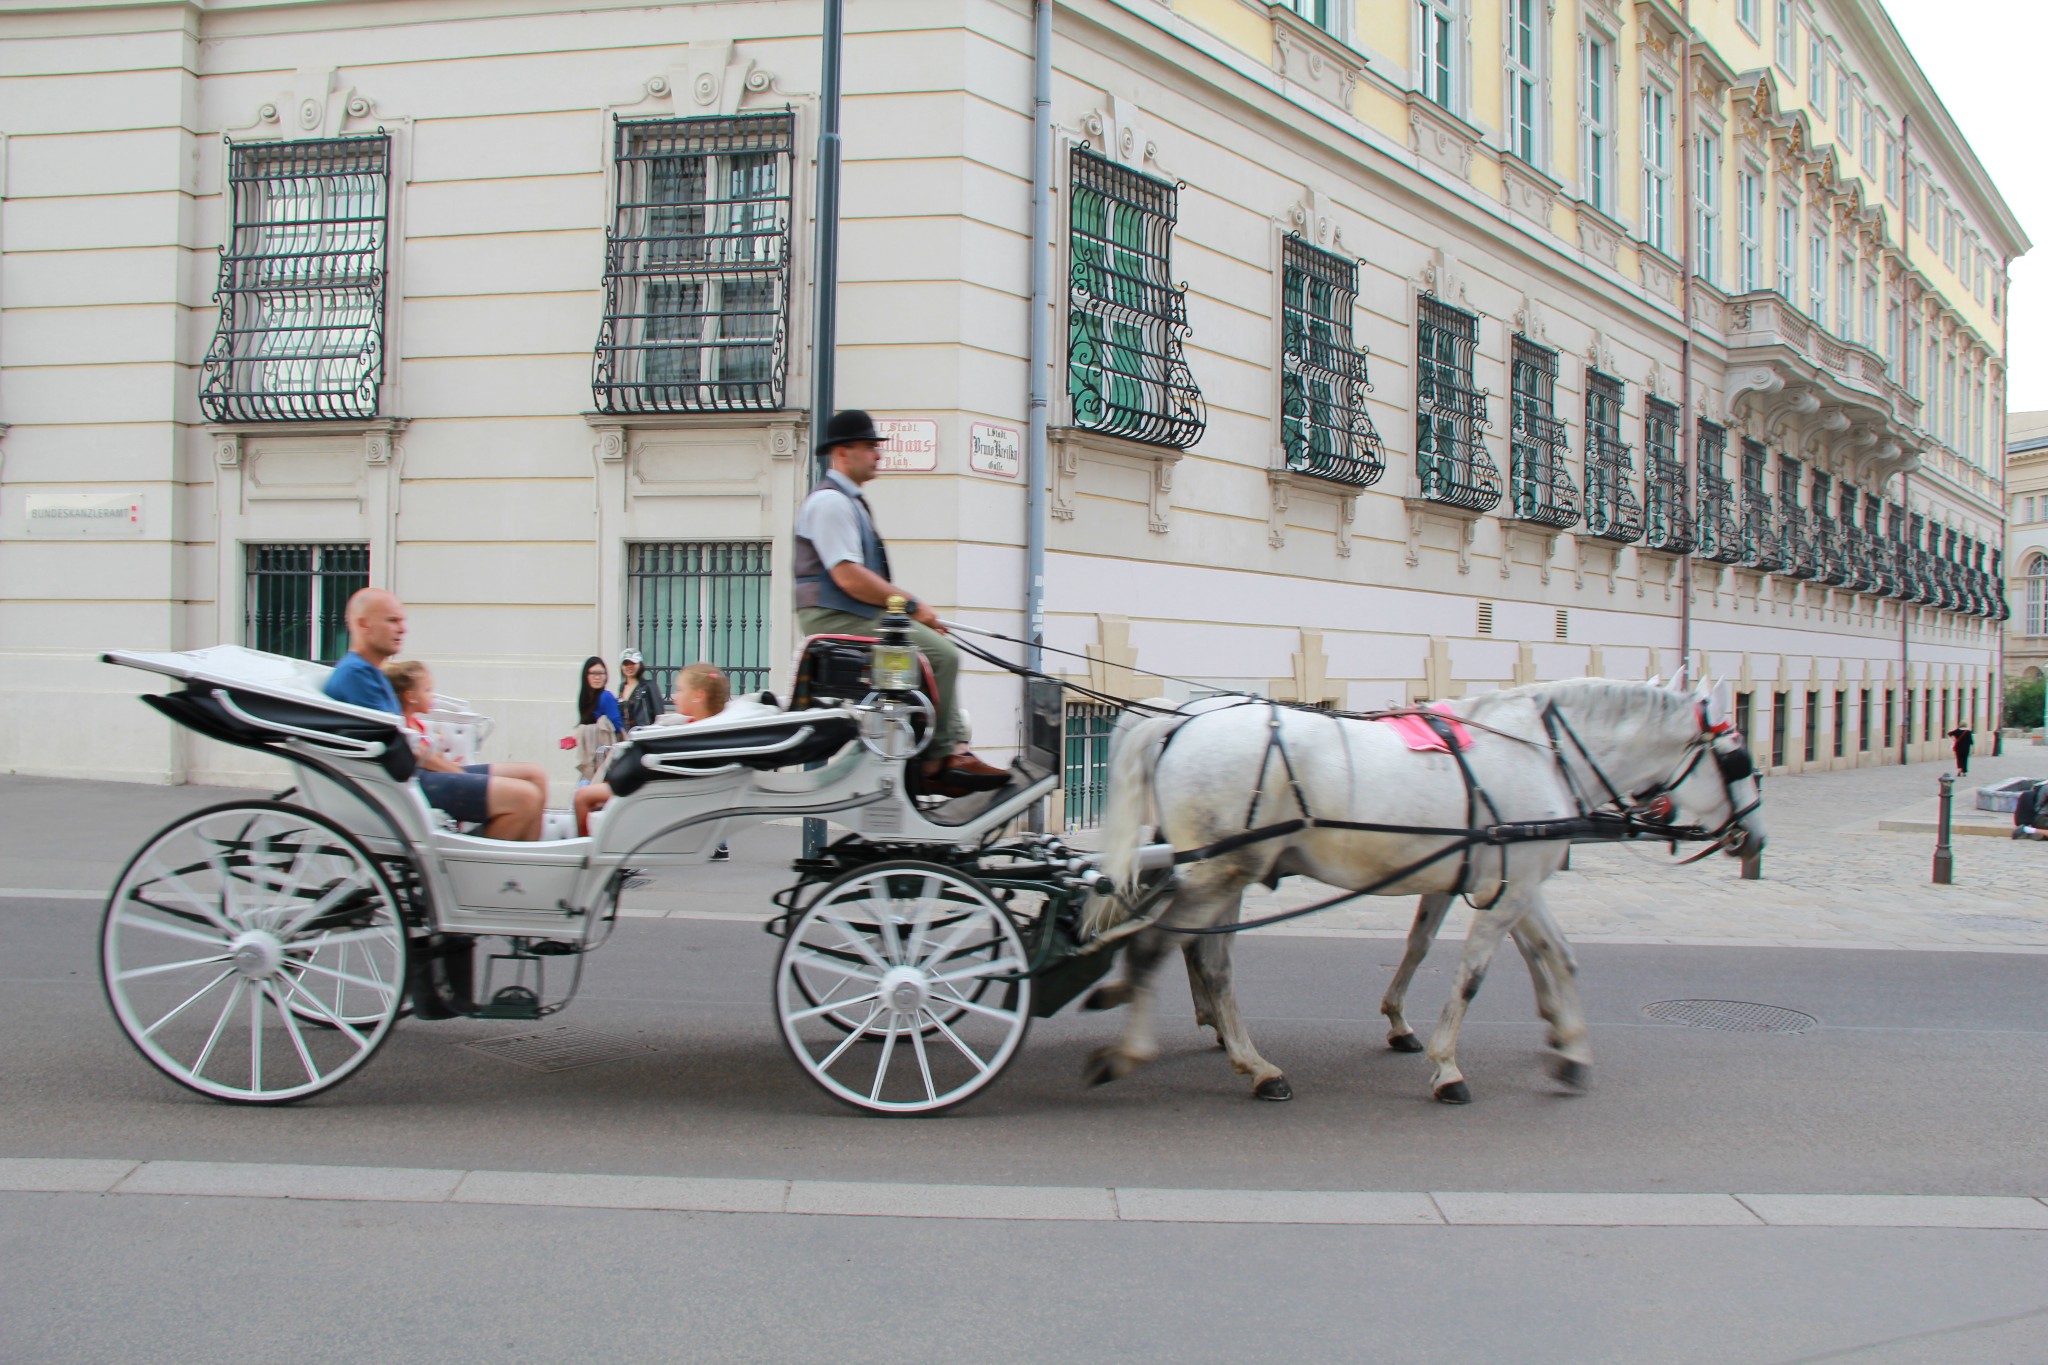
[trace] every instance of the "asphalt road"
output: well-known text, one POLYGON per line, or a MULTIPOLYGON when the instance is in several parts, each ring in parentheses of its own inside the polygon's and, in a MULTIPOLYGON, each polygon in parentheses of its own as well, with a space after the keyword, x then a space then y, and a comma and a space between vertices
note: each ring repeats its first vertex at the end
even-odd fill
MULTIPOLYGON (((1093 1091, 1078 1083, 1083 1057, 1115 1030, 1115 1015, 1042 1020, 1004 1079, 953 1116, 887 1121, 841 1109, 784 1056, 767 1001, 773 943, 755 925, 711 920, 628 921, 589 965, 582 996, 558 1021, 656 1049, 575 1070, 540 1073, 459 1046, 533 1025, 405 1022, 367 1070, 327 1096, 287 1109, 230 1108, 190 1095, 149 1069, 114 1027, 95 973, 96 906, 9 898, 0 906, 0 1155, 979 1184, 1196 1188, 2048 1195, 2048 957, 2007 954, 1594 946, 1579 954, 1596 1058, 1592 1092, 1563 1096, 1541 1071, 1541 1030, 1520 963, 1505 953, 1475 1006, 1460 1056, 1476 1102, 1459 1110, 1429 1101, 1425 1061, 1384 1051, 1375 1005, 1398 946, 1385 940, 1259 936, 1240 946, 1239 990, 1261 1050, 1291 1075, 1296 1101, 1259 1104, 1194 1027, 1176 971, 1163 1014, 1164 1057, 1139 1076, 1093 1091), (1733 1034, 1656 1024, 1641 1007, 1672 998, 1732 998, 1798 1009, 1821 1022, 1802 1034, 1733 1034)), ((543 1359, 599 1351, 622 1360, 1083 1359, 1766 1360, 2048 1360, 2048 1233, 1938 1229, 1426 1228, 1089 1224, 18 1194, 0 1195, 0 1360, 303 1358, 543 1359)), ((1445 943, 1410 997, 1418 1027, 1440 1006, 1455 947, 1445 943)))

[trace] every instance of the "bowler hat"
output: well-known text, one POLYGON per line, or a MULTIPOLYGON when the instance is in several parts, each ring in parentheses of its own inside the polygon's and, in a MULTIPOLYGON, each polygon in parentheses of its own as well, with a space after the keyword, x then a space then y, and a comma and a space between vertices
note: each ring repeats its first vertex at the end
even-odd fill
POLYGON ((884 437, 876 428, 869 414, 860 410, 846 410, 834 414, 829 420, 816 449, 822 453, 834 446, 866 441, 884 441, 884 437))

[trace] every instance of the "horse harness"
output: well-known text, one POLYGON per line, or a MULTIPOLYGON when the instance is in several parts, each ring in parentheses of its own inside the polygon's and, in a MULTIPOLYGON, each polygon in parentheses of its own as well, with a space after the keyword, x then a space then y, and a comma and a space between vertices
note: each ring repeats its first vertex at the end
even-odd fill
MULTIPOLYGON (((1151 926, 1190 937, 1237 933, 1303 916, 1376 893, 1454 855, 1460 856, 1459 893, 1471 896, 1472 849, 1564 839, 1615 842, 1644 838, 1709 844, 1685 863, 1695 862, 1721 848, 1740 821, 1760 806, 1760 799, 1738 809, 1733 792, 1734 784, 1755 774, 1754 761, 1745 746, 1724 753, 1716 743, 1733 729, 1729 722, 1710 723, 1703 703, 1697 707, 1700 730, 1672 777, 1625 797, 1613 784, 1553 700, 1540 713, 1561 780, 1579 812, 1574 816, 1542 820, 1507 821, 1473 772, 1444 714, 1425 709, 1411 710, 1440 738, 1456 764, 1466 792, 1467 825, 1457 828, 1332 819, 1312 814, 1283 735, 1281 703, 1269 700, 1267 735, 1243 832, 1174 855, 1174 866, 1205 860, 1311 828, 1446 838, 1453 842, 1363 887, 1299 908, 1255 920, 1200 928, 1179 928, 1132 920, 1133 929, 1151 926), (1711 752, 1728 793, 1730 816, 1715 830, 1672 824, 1675 808, 1670 796, 1711 752), (1300 816, 1261 826, 1254 824, 1276 753, 1300 816), (1568 740, 1606 798, 1594 805, 1574 771, 1564 748, 1568 740), (1482 804, 1492 822, 1481 826, 1476 820, 1482 804)), ((1507 886, 1503 854, 1503 875, 1490 900, 1472 905, 1482 911, 1497 906, 1507 886)), ((1186 717, 1162 742, 1161 753, 1192 722, 1208 712, 1186 717)), ((1482 726, 1525 745, 1537 741, 1482 726)))

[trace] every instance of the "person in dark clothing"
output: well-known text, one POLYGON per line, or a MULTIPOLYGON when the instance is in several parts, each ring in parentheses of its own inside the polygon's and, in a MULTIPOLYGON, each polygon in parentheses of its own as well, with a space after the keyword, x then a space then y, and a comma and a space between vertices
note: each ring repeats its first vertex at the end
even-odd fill
POLYGON ((1946 734, 1951 741, 1959 775, 1967 775, 1969 758, 1973 748, 1974 740, 1973 732, 1965 727, 1959 726, 1946 734))

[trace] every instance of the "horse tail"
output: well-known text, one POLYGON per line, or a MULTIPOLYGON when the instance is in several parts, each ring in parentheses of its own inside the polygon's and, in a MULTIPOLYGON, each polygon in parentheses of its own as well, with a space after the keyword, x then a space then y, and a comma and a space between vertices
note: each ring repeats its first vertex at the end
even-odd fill
MULTIPOLYGON (((1185 719, 1176 715, 1148 718, 1118 733, 1112 748, 1102 841, 1102 869, 1114 887, 1128 897, 1136 890, 1136 855, 1151 800, 1152 775, 1165 738, 1185 719)), ((1090 925, 1098 931, 1123 919, 1128 911, 1118 898, 1108 896, 1091 908, 1090 925)))

